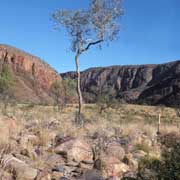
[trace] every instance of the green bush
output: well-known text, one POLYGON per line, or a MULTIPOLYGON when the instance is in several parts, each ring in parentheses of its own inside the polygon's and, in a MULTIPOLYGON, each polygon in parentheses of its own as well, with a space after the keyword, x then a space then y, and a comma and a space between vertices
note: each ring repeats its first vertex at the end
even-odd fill
POLYGON ((163 178, 164 180, 168 180, 170 178, 174 180, 179 180, 180 178, 180 135, 179 135, 175 133, 170 133, 161 137, 160 142, 161 140, 162 148, 162 170, 163 178))
POLYGON ((65 91, 65 96, 66 102, 70 102, 69 101, 72 97, 76 97, 77 95, 77 83, 75 79, 74 79, 67 78, 63 80, 63 83, 65 91))
POLYGON ((9 103, 14 104, 15 104, 14 90, 15 80, 13 76, 12 70, 11 69, 7 64, 3 64, 2 67, 0 75, 0 97, 1 101, 4 105, 4 110, 3 108, 4 113, 6 113, 7 107, 9 103))
POLYGON ((109 108, 117 109, 119 107, 119 103, 118 100, 117 100, 111 96, 107 94, 102 94, 98 96, 97 99, 97 105, 99 108, 99 112, 101 115, 103 111, 109 108))
POLYGON ((138 176, 137 180, 179 180, 180 178, 180 135, 176 133, 168 133, 168 134, 161 136, 159 139, 162 146, 161 149, 161 158, 159 159, 155 159, 151 157, 148 156, 140 160, 138 170, 138 176))
POLYGON ((9 67, 7 66, 9 65, 3 65, 2 70, 0 74, 0 93, 2 94, 8 91, 10 91, 11 88, 14 84, 14 79, 11 71, 9 67))
POLYGON ((149 153, 149 152, 151 148, 146 142, 141 142, 143 143, 139 143, 135 145, 135 149, 137 150, 141 150, 147 153, 149 153))
POLYGON ((161 161, 159 159, 153 158, 149 156, 146 156, 140 160, 138 166, 138 172, 137 176, 138 176, 137 180, 157 180, 161 179, 161 161))
POLYGON ((52 96, 54 100, 54 107, 56 107, 57 105, 58 109, 58 110, 62 110, 65 104, 64 97, 64 88, 62 82, 56 80, 53 84, 52 82, 51 89, 52 96))

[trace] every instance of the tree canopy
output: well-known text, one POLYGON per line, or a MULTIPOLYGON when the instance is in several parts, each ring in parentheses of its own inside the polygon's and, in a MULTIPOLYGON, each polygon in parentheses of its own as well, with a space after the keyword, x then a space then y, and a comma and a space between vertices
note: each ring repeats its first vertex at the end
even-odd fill
POLYGON ((89 49, 91 45, 99 44, 99 43, 104 41, 108 42, 113 40, 118 37, 117 36, 120 28, 119 21, 118 23, 119 17, 123 14, 122 5, 122 1, 120 0, 92 0, 91 2, 88 10, 72 10, 60 9, 55 12, 52 16, 56 24, 56 27, 59 28, 62 26, 67 30, 68 34, 71 38, 71 48, 73 52, 79 51, 79 53, 81 53, 89 49))

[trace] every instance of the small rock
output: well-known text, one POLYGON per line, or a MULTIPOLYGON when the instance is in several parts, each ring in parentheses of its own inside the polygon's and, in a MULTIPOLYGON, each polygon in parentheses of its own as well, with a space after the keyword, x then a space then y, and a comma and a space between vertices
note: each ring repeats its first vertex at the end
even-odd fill
POLYGON ((51 176, 49 172, 45 169, 46 170, 44 170, 38 174, 38 177, 37 175, 36 180, 51 180, 51 176))
POLYGON ((104 180, 104 179, 98 171, 94 170, 90 170, 86 171, 82 177, 82 180, 104 180))
POLYGON ((51 174, 51 178, 57 180, 58 180, 64 176, 62 172, 59 172, 55 171, 51 174))
POLYGON ((55 145, 57 146, 68 141, 73 139, 73 138, 69 136, 65 137, 65 136, 61 134, 57 134, 59 135, 56 135, 55 140, 55 145))
POLYGON ((13 156, 22 161, 26 163, 27 164, 31 164, 32 162, 29 157, 25 156, 21 154, 15 153, 13 153, 13 156))
POLYGON ((129 172, 128 172, 124 175, 123 180, 137 180, 137 172, 135 171, 131 171, 129 172))
POLYGON ((102 161, 99 157, 94 163, 94 169, 96 169, 100 171, 102 170, 102 165, 103 167, 102 162, 102 161))
POLYGON ((133 153, 133 158, 137 159, 138 160, 147 155, 147 153, 141 150, 138 150, 133 153))
POLYGON ((79 164, 80 168, 85 169, 89 169, 89 170, 93 168, 94 164, 95 163, 84 163, 82 162, 79 164))

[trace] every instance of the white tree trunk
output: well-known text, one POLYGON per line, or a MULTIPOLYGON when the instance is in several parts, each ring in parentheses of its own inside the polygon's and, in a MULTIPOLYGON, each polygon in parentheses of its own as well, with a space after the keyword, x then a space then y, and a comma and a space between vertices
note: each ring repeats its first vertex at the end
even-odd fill
POLYGON ((80 54, 78 52, 75 58, 76 65, 77 79, 77 88, 78 98, 79 108, 78 115, 82 114, 81 113, 82 105, 83 102, 81 90, 81 81, 80 77, 81 79, 80 75, 80 71, 78 58, 80 54))

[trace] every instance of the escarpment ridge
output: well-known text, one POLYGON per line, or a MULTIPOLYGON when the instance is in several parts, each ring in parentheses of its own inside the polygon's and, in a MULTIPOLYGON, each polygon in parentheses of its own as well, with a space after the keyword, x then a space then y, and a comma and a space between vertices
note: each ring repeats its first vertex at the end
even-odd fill
POLYGON ((61 82, 62 80, 58 73, 46 63, 44 61, 37 57, 23 51, 14 47, 8 45, 4 45, 0 44, 0 60, 1 70, 4 63, 8 65, 12 71, 15 82, 14 93, 15 97, 18 102, 25 102, 42 103, 46 103, 48 104, 53 102, 53 99, 50 94, 51 94, 51 86, 53 82, 57 81, 57 80, 61 82))
MULTIPOLYGON (((154 105, 161 104, 169 106, 178 105, 180 104, 180 60, 162 64, 144 65, 115 66, 95 68, 91 68, 81 72, 81 87, 83 94, 84 100, 87 102, 97 102, 98 96, 100 95, 104 96, 107 95, 118 100, 122 100, 130 103, 147 104, 154 105)), ((64 79, 69 78, 76 79, 76 72, 68 72, 60 74, 64 79)))

